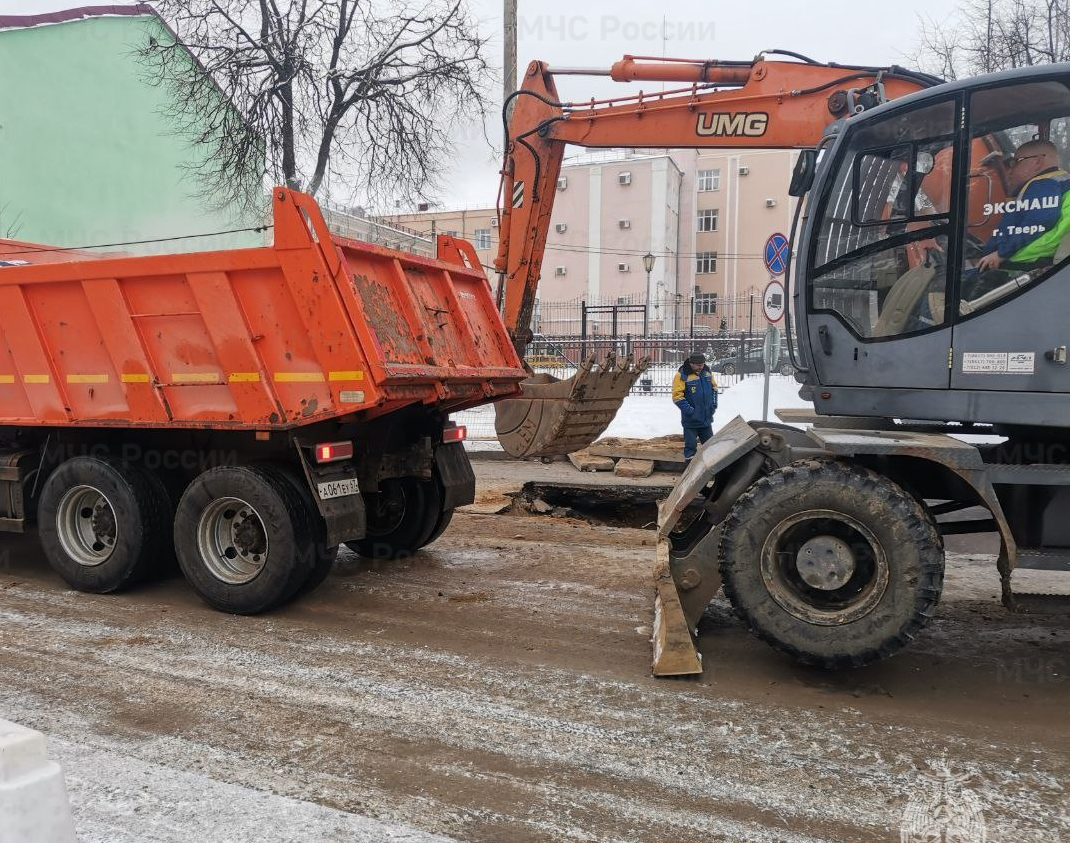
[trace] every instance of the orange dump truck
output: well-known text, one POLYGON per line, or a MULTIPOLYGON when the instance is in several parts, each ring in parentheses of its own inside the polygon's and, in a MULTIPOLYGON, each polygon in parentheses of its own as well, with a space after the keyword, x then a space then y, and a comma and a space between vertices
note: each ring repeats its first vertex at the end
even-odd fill
POLYGON ((20 532, 35 520, 48 561, 73 588, 108 593, 144 578, 174 557, 197 592, 216 608, 241 613, 262 612, 314 587, 326 576, 341 542, 374 559, 410 553, 438 537, 456 507, 474 500, 474 477, 462 443, 465 431, 449 423, 447 413, 518 394, 524 371, 495 308, 489 286, 469 243, 440 236, 435 260, 332 237, 314 200, 290 189, 273 192, 274 243, 266 248, 155 257, 106 257, 0 242, 0 530, 20 532))

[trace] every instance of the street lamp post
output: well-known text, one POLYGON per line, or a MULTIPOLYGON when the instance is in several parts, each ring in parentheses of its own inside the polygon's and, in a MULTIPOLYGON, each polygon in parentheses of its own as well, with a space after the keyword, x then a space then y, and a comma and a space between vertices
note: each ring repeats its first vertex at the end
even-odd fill
POLYGON ((644 308, 644 336, 648 335, 648 317, 650 304, 651 290, 651 275, 655 262, 655 256, 649 252, 642 257, 644 268, 646 272, 647 288, 647 293, 644 308))

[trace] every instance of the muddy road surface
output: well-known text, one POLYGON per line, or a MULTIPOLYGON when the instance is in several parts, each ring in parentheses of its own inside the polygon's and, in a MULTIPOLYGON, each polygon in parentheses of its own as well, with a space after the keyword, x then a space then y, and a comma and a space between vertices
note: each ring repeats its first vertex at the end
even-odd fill
MULTIPOLYGON (((954 839, 979 843, 977 820, 982 816, 988 842, 1043 843, 1070 840, 1070 619, 1006 614, 998 601, 998 580, 990 556, 953 555, 939 615, 918 642, 898 657, 862 671, 832 674, 795 666, 751 637, 718 597, 702 623, 701 647, 707 669, 701 681, 656 681, 649 676, 651 532, 590 526, 569 519, 459 514, 441 541, 406 562, 370 565, 345 552, 326 586, 283 611, 256 618, 226 616, 206 608, 179 577, 111 597, 72 593, 44 565, 32 536, 7 545, 0 581, 0 716, 47 732, 53 755, 64 763, 81 839, 111 843, 258 841, 636 841, 812 843, 954 839), (945 838, 902 835, 921 819, 943 824, 945 838), (974 837, 950 837, 966 827, 974 837)), ((1052 591, 1064 582, 1054 574, 1022 573, 1018 587, 1052 591)))

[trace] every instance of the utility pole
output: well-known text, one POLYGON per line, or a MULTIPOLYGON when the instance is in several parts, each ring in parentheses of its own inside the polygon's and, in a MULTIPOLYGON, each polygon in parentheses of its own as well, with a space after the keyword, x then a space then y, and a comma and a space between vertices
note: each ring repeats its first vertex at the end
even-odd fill
MULTIPOLYGON (((503 68, 503 105, 517 88, 517 32, 518 0, 504 0, 504 15, 503 38, 504 45, 503 68)), ((512 106, 510 106, 508 117, 512 112, 512 106)), ((509 140, 507 136, 505 140, 507 145, 509 140)))

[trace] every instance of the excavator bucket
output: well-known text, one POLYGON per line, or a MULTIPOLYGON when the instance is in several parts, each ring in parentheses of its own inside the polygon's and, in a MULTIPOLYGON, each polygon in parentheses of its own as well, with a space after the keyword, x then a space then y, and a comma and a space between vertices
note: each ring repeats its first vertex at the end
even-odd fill
POLYGON ((599 366, 592 355, 582 363, 576 375, 563 380, 544 374, 536 374, 521 383, 522 393, 520 398, 502 401, 496 404, 496 434, 505 451, 515 458, 565 455, 587 447, 606 430, 640 375, 649 365, 649 359, 645 358, 636 363, 631 355, 620 362, 615 354, 610 354, 599 366))

